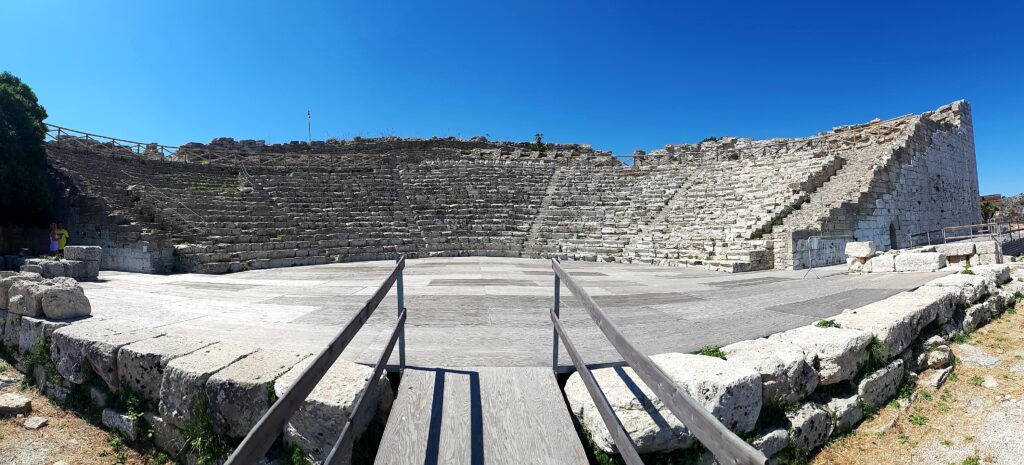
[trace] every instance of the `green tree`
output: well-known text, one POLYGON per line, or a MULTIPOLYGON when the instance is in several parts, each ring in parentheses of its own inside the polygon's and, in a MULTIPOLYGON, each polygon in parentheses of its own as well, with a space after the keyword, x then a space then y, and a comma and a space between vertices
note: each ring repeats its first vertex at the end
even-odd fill
POLYGON ((543 134, 538 132, 535 136, 535 140, 532 145, 532 148, 537 151, 543 152, 547 149, 543 141, 543 134))
POLYGON ((46 128, 43 122, 47 115, 33 91, 17 77, 8 72, 3 72, 0 76, 0 224, 46 225, 50 220, 53 198, 53 183, 47 171, 44 143, 46 128))
POLYGON ((993 218, 995 214, 999 211, 998 207, 991 203, 986 201, 981 204, 982 223, 986 223, 993 218))

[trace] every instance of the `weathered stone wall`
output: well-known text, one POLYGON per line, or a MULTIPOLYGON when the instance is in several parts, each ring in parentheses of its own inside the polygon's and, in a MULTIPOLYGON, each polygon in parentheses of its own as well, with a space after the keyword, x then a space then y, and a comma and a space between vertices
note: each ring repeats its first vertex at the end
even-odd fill
POLYGON ((846 240, 874 240, 882 249, 914 232, 974 222, 978 215, 977 182, 970 115, 966 102, 957 102, 933 112, 838 128, 811 138, 758 141, 732 138, 693 145, 670 145, 625 165, 611 155, 582 145, 547 145, 543 152, 530 144, 447 139, 418 140, 384 139, 267 145, 259 141, 216 140, 210 144, 187 144, 176 156, 189 162, 144 159, 124 149, 68 138, 49 144, 50 161, 71 195, 73 243, 104 246, 104 268, 154 272, 177 270, 219 273, 249 269, 414 256, 482 255, 648 263, 736 271, 841 263, 846 240))

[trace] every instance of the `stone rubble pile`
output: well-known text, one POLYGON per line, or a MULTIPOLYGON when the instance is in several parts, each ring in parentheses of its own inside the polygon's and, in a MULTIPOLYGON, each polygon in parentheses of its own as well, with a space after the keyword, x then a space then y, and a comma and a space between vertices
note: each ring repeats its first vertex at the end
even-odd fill
MULTIPOLYGON (((974 266, 975 274, 954 274, 933 280, 926 285, 859 308, 846 310, 834 318, 760 339, 739 342, 722 348, 725 360, 703 355, 665 354, 652 356, 652 360, 706 409, 738 435, 754 437, 753 444, 770 459, 789 447, 810 452, 857 425, 867 414, 885 406, 906 382, 937 390, 953 370, 953 355, 948 345, 953 336, 972 331, 1017 304, 1024 286, 1024 266, 994 264, 974 266)), ((686 428, 628 367, 593 369, 593 374, 624 427, 642 453, 688 449, 695 441, 686 428)), ((613 454, 613 441, 578 373, 571 375, 564 388, 571 410, 598 447, 613 454)), ((855 244, 847 249, 857 255, 873 256, 871 244, 855 244)))

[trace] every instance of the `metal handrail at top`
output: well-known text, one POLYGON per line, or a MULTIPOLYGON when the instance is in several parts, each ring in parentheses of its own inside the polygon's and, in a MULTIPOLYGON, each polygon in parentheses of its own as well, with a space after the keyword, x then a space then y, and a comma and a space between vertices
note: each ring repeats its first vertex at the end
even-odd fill
POLYGON ((406 258, 402 255, 387 278, 364 305, 293 383, 286 393, 277 400, 229 457, 225 465, 255 465, 266 453, 283 430, 288 420, 305 400, 377 308, 394 284, 396 288, 398 304, 398 318, 387 345, 374 366, 372 374, 367 380, 352 406, 343 428, 324 464, 331 465, 346 463, 351 455, 353 439, 353 421, 367 405, 363 402, 368 391, 381 375, 397 341, 399 348, 400 369, 405 367, 405 350, 404 327, 406 319, 404 304, 403 272, 406 258))
POLYGON ((721 464, 765 464, 767 460, 762 453, 741 439, 698 403, 657 365, 628 340, 600 308, 589 294, 565 271, 557 260, 552 259, 552 268, 554 272, 554 299, 550 315, 554 328, 553 345, 553 367, 557 369, 558 361, 558 340, 562 340, 581 378, 611 434, 614 444, 628 465, 643 465, 634 443, 625 431, 604 394, 566 332, 559 318, 559 304, 561 280, 575 296, 624 360, 669 409, 716 458, 721 464))

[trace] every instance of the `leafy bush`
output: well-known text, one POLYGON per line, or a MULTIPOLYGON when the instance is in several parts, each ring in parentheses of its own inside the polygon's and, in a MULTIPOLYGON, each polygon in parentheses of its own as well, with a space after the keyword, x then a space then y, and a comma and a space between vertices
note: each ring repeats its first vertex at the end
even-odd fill
POLYGON ((815 323, 815 326, 821 328, 841 328, 841 325, 833 320, 829 319, 821 320, 815 323))
POLYGON ((48 172, 44 144, 46 128, 42 121, 48 116, 33 91, 17 77, 8 72, 3 72, 0 76, 0 223, 46 226, 50 221, 53 201, 53 182, 48 172))

